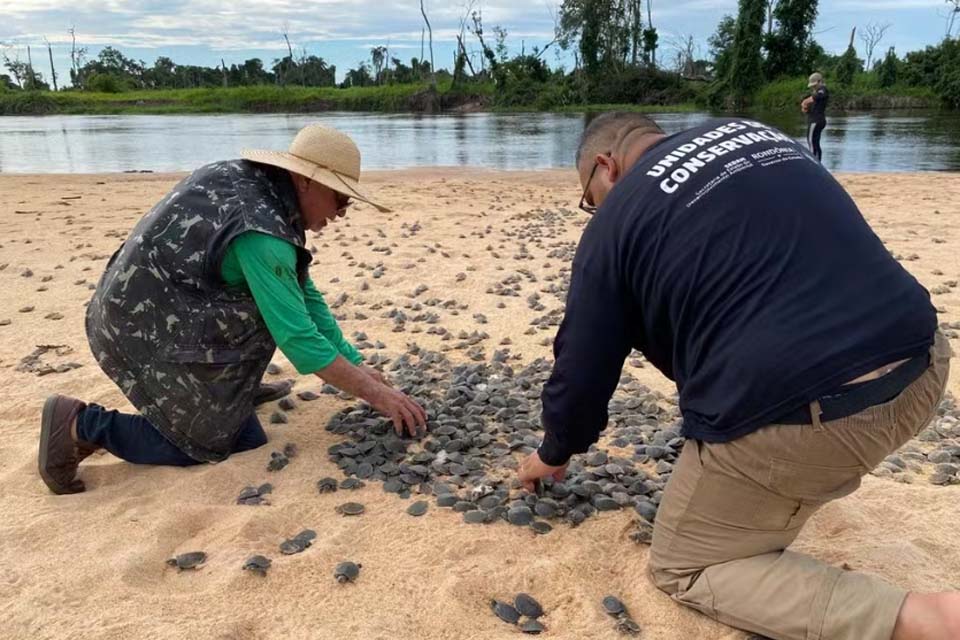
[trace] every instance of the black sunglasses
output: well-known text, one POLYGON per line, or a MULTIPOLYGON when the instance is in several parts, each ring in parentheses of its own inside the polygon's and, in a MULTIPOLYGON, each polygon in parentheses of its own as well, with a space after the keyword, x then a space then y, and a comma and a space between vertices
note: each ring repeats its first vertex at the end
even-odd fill
MULTIPOLYGON (((589 187, 600 164, 596 160, 586 183, 580 200, 579 207, 580 209, 590 215, 594 215, 599 208, 595 205, 587 202, 586 198, 589 191, 589 187)), ((605 155, 610 156, 609 152, 605 155)))

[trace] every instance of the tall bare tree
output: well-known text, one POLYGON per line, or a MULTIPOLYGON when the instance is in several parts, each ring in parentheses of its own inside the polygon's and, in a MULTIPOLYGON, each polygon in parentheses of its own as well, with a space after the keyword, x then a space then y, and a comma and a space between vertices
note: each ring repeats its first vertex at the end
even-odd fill
POLYGON ((51 74, 51 78, 54 90, 54 91, 58 91, 57 76, 54 65, 51 45, 48 39, 44 36, 44 40, 47 46, 50 64, 51 74))
POLYGON ((945 0, 948 6, 948 13, 946 17, 947 23, 945 35, 948 39, 952 37, 953 28, 960 13, 960 0, 945 0))
POLYGON ((285 22, 281 29, 282 36, 287 46, 289 59, 291 67, 299 67, 300 82, 301 86, 305 85, 302 65, 298 65, 293 53, 292 48, 288 34, 289 30, 289 25, 285 22))
POLYGON ((875 49, 883 39, 886 32, 892 27, 892 23, 887 22, 882 24, 870 22, 860 33, 860 38, 864 45, 867 57, 866 64, 866 69, 870 69, 875 49))
POLYGON ((767 29, 766 33, 769 34, 773 33, 774 16, 777 6, 781 0, 767 0, 767 29))
POLYGON ((28 74, 29 84, 28 89, 36 89, 36 78, 32 62, 31 48, 29 44, 27 45, 28 67, 28 74))
POLYGON ((428 19, 424 6, 424 0, 420 0, 420 7, 422 15, 429 33, 429 45, 431 61, 431 86, 436 88, 436 74, 435 70, 433 49, 432 28, 428 19))
POLYGON ((84 65, 84 60, 87 50, 86 46, 78 48, 76 42, 76 32, 73 25, 68 31, 71 37, 71 50, 70 54, 71 58, 71 81, 74 87, 82 87, 82 82, 81 71, 84 65))

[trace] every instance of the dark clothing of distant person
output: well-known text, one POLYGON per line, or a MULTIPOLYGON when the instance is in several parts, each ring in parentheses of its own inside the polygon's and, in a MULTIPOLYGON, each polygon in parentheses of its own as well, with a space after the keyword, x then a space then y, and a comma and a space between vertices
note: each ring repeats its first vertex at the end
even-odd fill
POLYGON ((826 126, 826 111, 829 101, 829 94, 826 86, 819 86, 812 95, 813 100, 807 112, 807 136, 808 146, 811 152, 818 160, 822 161, 822 151, 820 143, 822 133, 826 126))

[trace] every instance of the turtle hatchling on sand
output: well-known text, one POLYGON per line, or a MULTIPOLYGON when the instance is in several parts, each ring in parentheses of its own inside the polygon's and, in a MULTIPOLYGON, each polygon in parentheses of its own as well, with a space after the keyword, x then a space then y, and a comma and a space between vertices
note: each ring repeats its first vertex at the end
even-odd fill
POLYGON ((537 635, 545 631, 546 629, 542 623, 535 619, 528 619, 521 624, 520 627, 521 632, 532 635, 537 635))
POLYGON ((514 605, 515 609, 522 615, 532 618, 540 618, 544 613, 543 609, 539 602, 531 596, 525 593, 520 593, 515 596, 514 605))
POLYGON ((321 479, 317 482, 317 487, 320 494, 328 493, 337 491, 338 487, 338 481, 334 478, 330 477, 326 477, 321 479))
POLYGON ((272 563, 270 559, 261 555, 254 555, 247 559, 242 568, 244 570, 248 570, 261 576, 265 576, 272 563))
POLYGON ((626 609, 623 603, 618 598, 608 595, 602 599, 602 605, 606 613, 613 616, 617 616, 626 613, 626 609))
POLYGON ((354 582, 357 578, 362 567, 362 564, 356 563, 350 561, 346 561, 338 564, 335 569, 334 576, 338 583, 354 582))
POLYGON ((640 633, 641 629, 639 625, 632 619, 628 616, 622 614, 618 619, 615 625, 615 629, 619 632, 628 635, 636 635, 640 633))
POLYGON ((201 551, 191 552, 178 555, 166 561, 168 565, 176 567, 181 571, 191 569, 195 569, 201 566, 206 562, 207 554, 201 551))
POLYGON ((311 545, 316 536, 316 532, 307 528, 294 537, 281 543, 279 548, 281 552, 286 555, 290 555, 302 552, 311 545))
POLYGON ((491 600, 491 607, 496 616, 505 622, 515 625, 520 621, 520 612, 513 606, 507 603, 495 600, 491 600))
POLYGON ((364 513, 365 507, 361 503, 353 502, 348 502, 336 507, 335 511, 340 514, 346 516, 355 516, 364 513))
POLYGON ((428 502, 420 500, 410 505, 406 511, 409 515, 414 516, 422 516, 427 512, 428 508, 428 502))

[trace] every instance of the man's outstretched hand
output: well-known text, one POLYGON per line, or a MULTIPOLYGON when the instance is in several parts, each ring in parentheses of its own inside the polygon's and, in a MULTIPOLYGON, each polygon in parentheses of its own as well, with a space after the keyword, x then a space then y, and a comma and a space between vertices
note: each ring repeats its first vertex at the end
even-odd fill
POLYGON ((540 458, 538 452, 534 452, 522 461, 518 470, 518 478, 526 490, 531 493, 535 493, 535 485, 538 480, 549 477, 556 481, 562 481, 566 475, 567 464, 560 466, 553 466, 545 464, 540 458))

